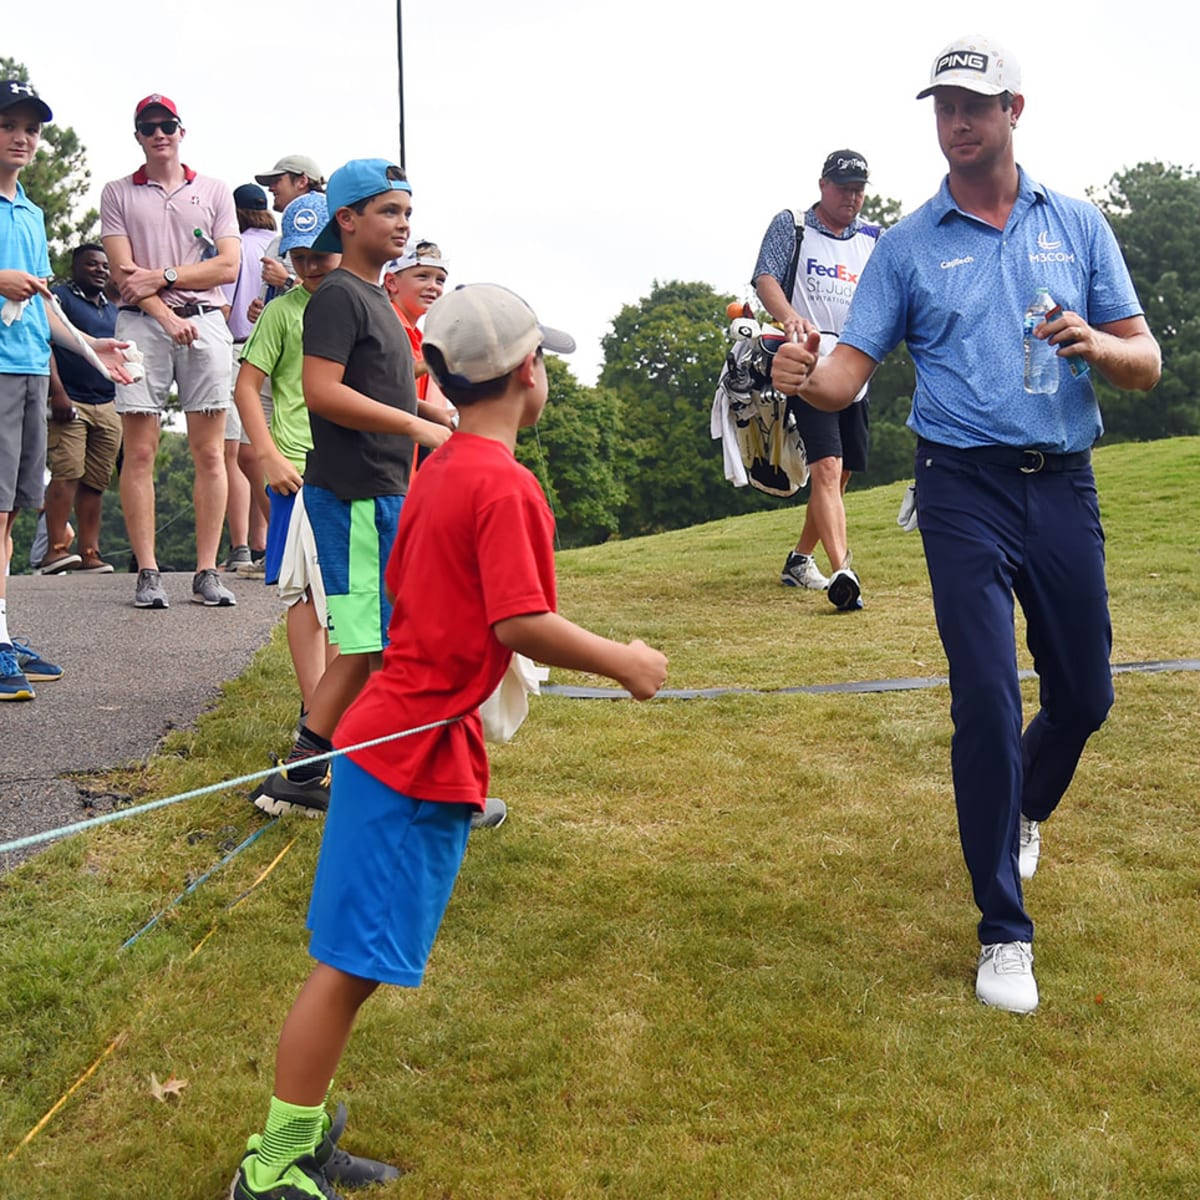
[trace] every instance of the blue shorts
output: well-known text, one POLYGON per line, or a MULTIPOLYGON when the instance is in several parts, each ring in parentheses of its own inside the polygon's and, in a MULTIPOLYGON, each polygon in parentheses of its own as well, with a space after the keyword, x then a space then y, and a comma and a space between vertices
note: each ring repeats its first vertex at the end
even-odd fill
POLYGON ((309 952, 319 962, 359 978, 410 987, 418 987, 466 850, 472 805, 414 800, 389 788, 345 756, 334 759, 331 800, 318 859, 307 923, 311 934, 309 952))
POLYGON ((385 647, 392 609, 384 588, 384 572, 395 538, 404 496, 392 495, 346 501, 325 488, 305 484, 305 506, 313 533, 327 602, 329 638, 346 654, 377 653, 385 647))
POLYGON ((269 516, 266 543, 264 568, 265 572, 265 583, 270 586, 278 583, 292 513, 297 493, 280 493, 268 486, 266 490, 269 502, 269 516))

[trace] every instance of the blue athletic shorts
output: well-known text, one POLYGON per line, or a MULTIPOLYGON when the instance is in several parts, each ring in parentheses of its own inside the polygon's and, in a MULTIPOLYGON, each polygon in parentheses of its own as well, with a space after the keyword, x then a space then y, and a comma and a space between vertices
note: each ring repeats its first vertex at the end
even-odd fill
POLYGON ((394 495, 347 501, 339 498, 327 489, 305 484, 305 507, 313 533, 327 602, 329 641, 336 642, 343 654, 374 653, 385 647, 392 608, 386 597, 383 576, 395 537, 404 496, 394 495))
POLYGON ((331 799, 320 849, 308 915, 309 952, 319 962, 359 978, 410 987, 420 986, 431 949, 465 853, 472 805, 414 800, 389 788, 345 756, 334 759, 331 799))
POLYGON ((269 502, 269 514, 264 565, 265 573, 265 583, 270 586, 278 584, 290 521, 297 493, 280 493, 268 486, 266 490, 269 502))

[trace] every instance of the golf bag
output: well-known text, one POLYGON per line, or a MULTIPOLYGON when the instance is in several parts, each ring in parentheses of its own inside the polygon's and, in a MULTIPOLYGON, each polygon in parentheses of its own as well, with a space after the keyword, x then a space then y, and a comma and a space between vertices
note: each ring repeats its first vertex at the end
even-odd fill
POLYGON ((775 391, 770 382, 771 360, 786 335, 772 327, 761 327, 749 315, 732 320, 729 332, 732 342, 716 388, 710 420, 711 437, 722 440, 725 475, 736 487, 750 485, 765 493, 784 497, 791 496, 808 482, 809 473, 804 445, 785 397, 775 391))

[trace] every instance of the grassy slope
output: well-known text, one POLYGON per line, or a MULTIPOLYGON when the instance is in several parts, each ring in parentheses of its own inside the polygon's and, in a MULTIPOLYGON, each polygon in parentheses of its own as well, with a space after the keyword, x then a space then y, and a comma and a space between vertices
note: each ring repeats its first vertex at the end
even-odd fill
MULTIPOLYGON (((1119 677, 1117 708, 1089 749, 1065 806, 1047 828, 1042 872, 1029 888, 1044 1005, 1031 1020, 984 1010, 971 999, 974 913, 959 855, 948 778, 946 692, 819 697, 756 696, 645 705, 541 699, 516 742, 495 752, 493 791, 510 799, 514 818, 500 832, 475 838, 422 991, 383 993, 367 1006, 334 1090, 351 1101, 350 1148, 374 1148, 416 1169, 379 1197, 1195 1196, 1200 1190, 1192 1119, 1200 1094, 1200 1021, 1193 967, 1200 950, 1195 674, 1119 677)), ((207 799, 71 840, 0 880, 0 1197, 217 1197, 266 1103, 277 1027, 308 967, 302 921, 319 825, 280 823, 125 955, 118 944, 259 820, 238 796, 207 799), (128 1038, 11 1165, 2 1157, 118 1032, 128 1038), (164 1107, 148 1095, 148 1073, 189 1079, 181 1101, 164 1107), (223 911, 294 836, 299 840, 260 889, 233 911, 223 911)), ((613 636, 642 635, 669 651, 674 685, 775 684, 942 673, 918 539, 892 525, 901 487, 851 495, 849 524, 869 607, 842 617, 819 596, 782 591, 775 575, 797 527, 793 513, 771 513, 561 556, 562 610, 613 636)), ((1108 534, 1116 661, 1197 656, 1200 440, 1106 449, 1096 463, 1108 534)), ((278 641, 202 723, 124 783, 158 796, 255 768, 285 737, 294 706, 278 641)))

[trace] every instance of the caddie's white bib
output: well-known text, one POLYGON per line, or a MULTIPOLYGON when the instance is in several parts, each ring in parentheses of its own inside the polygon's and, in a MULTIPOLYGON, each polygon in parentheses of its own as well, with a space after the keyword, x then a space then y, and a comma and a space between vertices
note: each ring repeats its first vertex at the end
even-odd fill
MULTIPOLYGON (((825 356, 831 351, 846 322, 851 302, 862 270, 876 245, 877 235, 874 228, 870 234, 861 230, 848 239, 837 239, 803 224, 796 232, 803 237, 791 302, 794 309, 813 323, 821 332, 820 356, 825 356)), ((865 385, 855 399, 860 400, 868 391, 865 385)))

